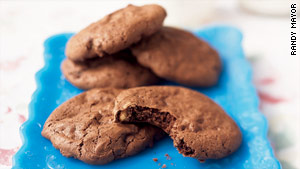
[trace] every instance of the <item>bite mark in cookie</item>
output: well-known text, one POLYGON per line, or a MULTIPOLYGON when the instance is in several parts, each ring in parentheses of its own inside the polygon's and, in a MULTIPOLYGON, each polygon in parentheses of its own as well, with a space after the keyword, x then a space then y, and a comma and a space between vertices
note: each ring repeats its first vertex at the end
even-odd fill
POLYGON ((115 114, 115 121, 121 123, 148 123, 156 126, 162 129, 171 136, 174 142, 174 146, 177 147, 178 151, 185 156, 193 157, 199 160, 222 158, 234 152, 240 146, 242 137, 239 129, 235 122, 225 113, 223 109, 206 96, 202 94, 192 90, 180 87, 166 86, 152 86, 150 87, 142 87, 134 88, 123 91, 117 96, 114 110, 115 114))

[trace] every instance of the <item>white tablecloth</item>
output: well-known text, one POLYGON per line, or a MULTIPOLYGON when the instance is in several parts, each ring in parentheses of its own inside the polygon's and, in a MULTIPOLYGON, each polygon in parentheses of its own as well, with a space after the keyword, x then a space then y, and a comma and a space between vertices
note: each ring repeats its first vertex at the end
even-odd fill
MULTIPOLYGON (((183 4, 178 1, 171 3, 167 1, 162 4, 168 8, 169 16, 165 23, 188 28, 200 28, 208 24, 227 24, 238 27, 244 34, 243 44, 246 55, 254 67, 254 82, 261 100, 261 109, 269 121, 269 137, 278 158, 285 168, 300 167, 299 131, 300 115, 299 107, 300 65, 299 56, 290 56, 290 24, 289 17, 280 17, 262 16, 245 12, 238 5, 236 1, 201 1, 196 3, 192 1, 183 4)), ((109 12, 124 6, 129 2, 117 1, 87 1, 83 2, 77 1, 57 1, 51 2, 29 1, 0 1, 0 128, 0 168, 9 168, 12 164, 11 158, 22 144, 19 134, 19 127, 28 117, 28 106, 32 94, 36 88, 34 75, 43 65, 43 41, 53 34, 65 32, 76 32, 92 22, 97 20, 109 12)), ((139 1, 138 4, 145 3, 139 1)))

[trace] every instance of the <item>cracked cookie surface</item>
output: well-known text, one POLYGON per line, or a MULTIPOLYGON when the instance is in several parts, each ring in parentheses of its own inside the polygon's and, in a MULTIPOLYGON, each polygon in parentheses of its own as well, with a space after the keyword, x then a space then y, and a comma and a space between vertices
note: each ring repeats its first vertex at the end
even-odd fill
POLYGON ((125 8, 116 11, 106 16, 100 20, 90 25, 72 37, 68 42, 66 48, 66 56, 72 60, 83 60, 99 56, 103 56, 107 54, 112 54, 124 49, 128 47, 132 44, 138 42, 141 38, 146 37, 151 35, 160 29, 167 14, 165 10, 161 6, 152 4, 154 5, 149 5, 139 6, 129 5, 125 8))
POLYGON ((158 32, 151 36, 143 39, 135 45, 131 46, 132 53, 136 57, 138 62, 142 65, 149 68, 158 76, 165 79, 190 86, 202 86, 204 87, 211 86, 217 83, 222 65, 218 54, 209 44, 195 36, 191 33, 184 30, 171 27, 162 27, 158 32))
POLYGON ((63 73, 67 80, 75 86, 82 89, 88 89, 100 87, 124 88, 128 88, 147 85, 155 84, 159 79, 147 68, 143 67, 137 63, 134 57, 128 52, 123 51, 116 54, 106 57, 89 59, 81 62, 75 62, 69 59, 64 60, 61 67, 63 73))
POLYGON ((122 124, 118 124, 113 121, 114 117, 112 112, 116 95, 122 90, 107 88, 105 89, 93 89, 74 97, 64 103, 54 110, 45 123, 43 128, 42 135, 50 140, 55 148, 59 149, 62 154, 67 157, 73 157, 91 164, 104 164, 112 161, 118 159, 133 155, 139 152, 149 146, 152 146, 154 140, 161 138, 164 133, 162 130, 150 125, 122 124))
POLYGON ((193 157, 199 160, 216 159, 225 157, 237 150, 241 143, 242 137, 240 130, 236 123, 226 114, 222 108, 206 96, 200 93, 183 87, 167 86, 151 86, 149 87, 140 87, 128 89, 123 91, 117 96, 114 109, 115 117, 115 122, 124 123, 136 124, 139 122, 145 122, 159 127, 169 134, 179 152, 185 156, 193 157))

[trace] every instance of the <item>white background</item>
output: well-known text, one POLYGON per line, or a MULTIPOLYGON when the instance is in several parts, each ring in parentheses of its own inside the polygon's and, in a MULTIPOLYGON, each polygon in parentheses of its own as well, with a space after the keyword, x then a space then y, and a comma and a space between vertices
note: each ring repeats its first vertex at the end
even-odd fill
MULTIPOLYGON (((117 9, 125 6, 129 3, 138 4, 157 2, 167 8, 168 14, 165 24, 191 29, 195 29, 214 24, 228 24, 239 28, 244 34, 243 46, 247 57, 253 65, 254 71, 254 82, 257 86, 258 91, 262 91, 277 98, 282 98, 286 100, 275 105, 265 102, 262 106, 262 110, 268 119, 270 126, 270 139, 275 148, 275 152, 285 168, 300 166, 299 149, 299 108, 300 64, 299 57, 300 47, 298 41, 298 56, 290 56, 290 22, 289 13, 290 2, 282 0, 256 1, 250 5, 248 1, 207 1, 188 0, 184 1, 177 0, 151 1, 137 1, 113 0, 111 1, 0 1, 0 119, 0 150, 12 149, 16 150, 21 144, 18 130, 20 117, 24 116, 26 119, 28 112, 27 107, 35 87, 34 75, 43 65, 43 41, 48 37, 54 34, 66 32, 77 32, 92 22, 117 9), (271 85, 261 85, 261 81, 267 78, 275 79, 271 85), (290 141, 290 146, 280 147, 283 138, 290 141), (11 108, 11 113, 7 113, 8 107, 11 108)), ((9 168, 11 161, 1 165, 1 151, 0 153, 0 167, 9 168)))

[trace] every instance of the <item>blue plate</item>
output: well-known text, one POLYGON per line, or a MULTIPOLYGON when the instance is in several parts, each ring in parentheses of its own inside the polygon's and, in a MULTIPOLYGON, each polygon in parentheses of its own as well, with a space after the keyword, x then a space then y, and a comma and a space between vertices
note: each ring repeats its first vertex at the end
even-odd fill
MULTIPOLYGON (((115 161, 106 165, 89 165, 75 159, 62 156, 59 151, 54 148, 49 140, 45 139, 41 135, 42 128, 45 121, 52 111, 62 103, 72 97, 83 91, 71 85, 64 77, 61 72, 60 67, 61 62, 65 58, 64 51, 66 43, 73 34, 61 34, 53 36, 46 40, 44 44, 45 48, 44 58, 45 60, 45 65, 36 75, 37 88, 32 97, 32 100, 29 106, 29 118, 20 128, 21 134, 23 141, 23 145, 13 158, 13 168, 22 168, 26 169, 41 168, 109 168, 128 168, 132 169, 149 168, 161 168, 163 163, 169 168, 205 169, 232 168, 280 168, 280 164, 275 158, 268 140, 267 135, 268 124, 264 116, 259 112, 258 107, 259 101, 254 87, 252 83, 252 72, 249 64, 245 59, 241 45, 242 35, 237 29, 225 26, 216 26, 203 29, 194 33, 208 42, 220 53, 223 63, 223 71, 218 84, 211 88, 193 88, 204 93, 222 106, 226 111, 237 123, 241 129, 243 136, 243 141, 241 146, 238 151, 226 158, 219 160, 209 160, 204 163, 200 163, 196 159, 185 157, 178 153, 170 138, 166 138, 156 143, 153 148, 148 149, 135 156, 115 161), (165 156, 166 153, 173 158, 168 160, 165 156), (158 158, 159 162, 154 162, 151 158, 158 158)), ((166 81, 164 84, 175 84, 166 81)))

